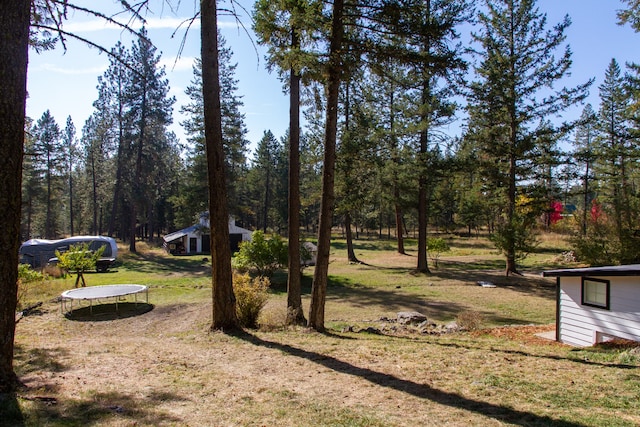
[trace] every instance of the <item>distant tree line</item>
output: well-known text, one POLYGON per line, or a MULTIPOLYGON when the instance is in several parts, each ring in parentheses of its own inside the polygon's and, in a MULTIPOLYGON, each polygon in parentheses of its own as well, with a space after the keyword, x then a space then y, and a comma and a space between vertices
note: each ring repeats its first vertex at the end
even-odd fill
MULTIPOLYGON (((254 19, 259 41, 269 47, 268 65, 278 70, 291 94, 290 131, 279 139, 267 130, 250 162, 230 54, 217 35, 217 0, 202 0, 192 19, 201 18, 201 81, 196 63, 186 128, 191 138, 187 156, 168 129, 174 104, 158 57, 144 30, 129 49, 119 44, 112 49, 110 68, 99 78, 95 112, 86 120, 79 138, 70 119, 62 130, 48 111, 36 121, 25 119, 26 81, 29 45, 37 51, 66 42, 62 23, 77 6, 61 0, 8 0, 0 4, 0 119, 3 131, 0 135, 0 242, 8 254, 0 259, 0 392, 14 391, 18 383, 13 368, 19 239, 58 236, 69 233, 106 233, 129 241, 132 252, 137 238, 150 238, 186 224, 196 212, 208 206, 212 220, 212 330, 237 328, 226 222, 229 212, 253 227, 291 234, 301 226, 318 230, 318 262, 315 268, 308 325, 322 332, 332 228, 343 225, 350 251, 353 231, 373 230, 397 239, 397 252, 404 252, 403 238, 414 228, 418 236, 417 271, 426 272, 427 229, 486 229, 506 259, 506 274, 517 273, 516 259, 532 247, 537 225, 549 226, 559 200, 575 205, 580 223, 575 232, 576 247, 595 262, 638 262, 638 154, 640 66, 628 63, 624 73, 613 59, 599 88, 599 108, 586 107, 579 122, 558 120, 567 108, 584 100, 590 81, 572 88, 557 87, 572 65, 565 34, 570 22, 567 17, 551 28, 533 0, 483 0, 475 23, 472 0, 376 0, 355 2, 308 0, 257 1, 254 19), (473 63, 467 62, 457 33, 463 23, 473 23, 473 63), (467 120, 459 138, 448 137, 445 129, 458 111, 465 111, 467 120), (299 125, 299 106, 305 107, 306 125, 303 133, 299 125), (289 192, 287 210, 282 192, 285 186, 289 192), (300 213, 300 222, 289 222, 300 213)), ((640 31, 638 0, 625 0, 618 20, 640 31)), ((289 277, 288 308, 297 323, 301 318, 299 288, 289 277)), ((132 6, 121 1, 122 8, 138 19, 148 0, 132 6)), ((84 10, 109 21, 105 14, 84 10)))
MULTIPOLYGON (((425 236, 426 224, 439 231, 488 231, 507 258, 509 271, 516 271, 515 260, 533 247, 537 227, 546 227, 554 200, 570 206, 580 230, 575 245, 586 254, 595 240, 620 262, 637 260, 638 165, 638 66, 628 63, 625 73, 613 58, 599 89, 601 104, 595 111, 589 104, 579 122, 566 122, 553 117, 585 98, 590 81, 575 88, 562 88, 547 97, 540 94, 568 72, 571 58, 564 32, 570 23, 568 16, 552 30, 544 27, 545 18, 532 1, 492 1, 482 8, 473 34, 476 64, 470 71, 457 41, 457 28, 471 19, 470 4, 436 0, 412 3, 412 16, 383 1, 378 12, 363 10, 344 23, 348 47, 338 97, 337 146, 335 184, 337 214, 332 222, 351 239, 367 234, 396 239, 398 252, 403 253, 405 237, 425 236), (389 26, 383 34, 348 33, 368 20, 389 26), (458 136, 447 135, 446 128, 463 114, 467 118, 458 136), (439 32, 419 38, 418 25, 439 23, 439 32), (398 21, 392 25, 381 11, 398 21)), ((70 117, 62 129, 48 111, 28 125, 24 163, 21 236, 54 238, 69 234, 109 234, 135 244, 135 239, 150 239, 191 224, 208 207, 207 170, 204 140, 201 61, 194 63, 194 78, 186 92, 192 102, 179 108, 189 117, 182 123, 189 140, 182 144, 168 130, 175 100, 167 96, 169 87, 155 50, 144 33, 128 50, 118 42, 108 70, 98 78, 96 107, 78 135, 70 117)), ((255 15, 258 40, 270 48, 269 65, 285 73, 294 61, 302 78, 302 103, 306 126, 298 136, 299 210, 301 230, 316 233, 320 211, 327 97, 321 85, 326 56, 314 43, 323 31, 320 3, 310 2, 297 12, 284 4, 257 2, 255 15), (301 27, 295 52, 286 37, 275 38, 274 20, 279 12, 293 18, 304 11, 312 22, 294 20, 301 27)), ((231 51, 219 37, 220 81, 229 212, 245 227, 288 235, 290 133, 277 137, 268 129, 251 154, 231 51)), ((428 270, 425 259, 419 270, 428 270)))

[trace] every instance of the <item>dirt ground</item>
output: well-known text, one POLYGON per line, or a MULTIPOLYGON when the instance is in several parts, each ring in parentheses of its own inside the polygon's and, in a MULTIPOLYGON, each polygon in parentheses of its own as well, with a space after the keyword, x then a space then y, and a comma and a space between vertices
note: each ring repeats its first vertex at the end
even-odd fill
MULTIPOLYGON (((25 425, 111 425, 115 426, 166 425, 187 426, 286 425, 511 425, 510 420, 524 416, 520 412, 501 406, 500 400, 480 402, 465 397, 465 384, 451 383, 452 373, 441 375, 441 370, 459 370, 455 365, 455 345, 441 346, 436 368, 425 338, 400 337, 390 340, 362 333, 356 337, 331 334, 322 335, 302 329, 279 332, 230 335, 209 332, 210 305, 205 303, 160 306, 141 314, 123 318, 107 314, 84 315, 71 320, 63 316, 58 305, 50 302, 41 312, 22 319, 17 328, 16 366, 25 387, 18 396, 26 416, 25 425)), ((513 339, 545 342, 533 334, 550 327, 528 327, 510 332, 513 339)))

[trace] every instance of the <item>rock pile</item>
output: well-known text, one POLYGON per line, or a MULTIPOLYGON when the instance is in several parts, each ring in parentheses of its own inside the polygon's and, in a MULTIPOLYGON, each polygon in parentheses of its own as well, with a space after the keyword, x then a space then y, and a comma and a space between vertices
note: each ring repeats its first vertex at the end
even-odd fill
POLYGON ((381 317, 377 322, 379 327, 372 327, 360 328, 353 326, 347 326, 342 328, 342 332, 348 332, 367 333, 381 335, 401 335, 416 334, 439 335, 458 332, 464 330, 456 322, 452 322, 445 324, 440 324, 428 320, 427 316, 417 312, 399 312, 394 320, 387 317, 381 317))

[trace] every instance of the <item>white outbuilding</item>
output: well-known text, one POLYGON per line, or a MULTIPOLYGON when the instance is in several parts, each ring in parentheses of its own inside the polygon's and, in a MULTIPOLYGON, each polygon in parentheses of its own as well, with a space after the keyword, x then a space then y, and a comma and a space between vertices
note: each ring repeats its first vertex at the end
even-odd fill
POLYGON ((640 264, 553 270, 543 272, 543 277, 557 277, 556 312, 556 341, 580 347, 590 346, 615 339, 623 339, 640 341, 640 264))
MULTIPOLYGON (((209 215, 201 215, 199 223, 175 232, 168 234, 163 237, 164 242, 163 245, 166 251, 174 255, 203 254, 207 254, 211 253, 210 240, 209 215)), ((235 219, 230 217, 229 220, 229 227, 230 247, 232 252, 237 251, 241 242, 251 240, 251 231, 235 225, 235 219)))

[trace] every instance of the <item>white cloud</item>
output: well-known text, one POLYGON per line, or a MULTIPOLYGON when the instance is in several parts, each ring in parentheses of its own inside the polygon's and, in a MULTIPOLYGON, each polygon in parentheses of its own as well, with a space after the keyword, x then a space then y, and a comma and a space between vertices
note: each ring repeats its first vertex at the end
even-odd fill
POLYGON ((190 56, 186 57, 182 56, 176 60, 175 55, 174 57, 164 58, 161 59, 159 65, 161 66, 165 66, 168 73, 175 71, 184 71, 186 70, 191 71, 195 60, 195 58, 190 56))
POLYGON ((87 68, 71 68, 61 67, 49 63, 45 63, 38 66, 38 70, 55 73, 66 75, 99 75, 103 73, 107 69, 107 65, 103 65, 87 68))
MULTIPOLYGON (((193 22, 190 22, 191 18, 177 17, 163 17, 159 18, 150 18, 146 19, 146 27, 148 30, 153 29, 179 29, 183 30, 188 28, 192 29, 196 29, 200 28, 200 20, 196 18, 193 22)), ((77 22, 68 22, 64 24, 64 30, 68 32, 77 34, 110 30, 122 31, 123 27, 100 19, 93 19, 89 21, 77 22)), ((219 21, 217 25, 221 28, 237 28, 238 24, 234 21, 219 21)), ((124 25, 128 25, 132 28, 137 30, 142 27, 142 23, 139 21, 128 22, 119 20, 117 21, 124 25)))

